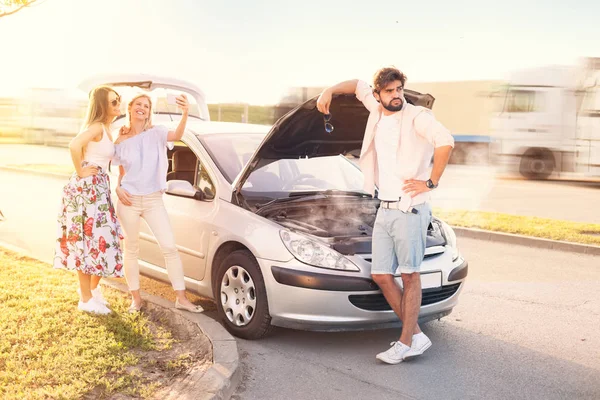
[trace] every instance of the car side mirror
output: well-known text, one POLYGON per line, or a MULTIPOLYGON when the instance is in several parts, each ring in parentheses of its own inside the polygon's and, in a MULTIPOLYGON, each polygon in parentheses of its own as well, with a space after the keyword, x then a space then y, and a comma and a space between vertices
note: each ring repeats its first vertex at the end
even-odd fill
POLYGON ((198 191, 201 192, 206 200, 213 200, 215 197, 215 195, 213 191, 210 187, 206 186, 202 191, 198 191))
POLYGON ((198 200, 205 200, 205 194, 201 191, 195 189, 188 181, 182 180, 171 180, 167 182, 167 193, 175 196, 192 198, 198 200))

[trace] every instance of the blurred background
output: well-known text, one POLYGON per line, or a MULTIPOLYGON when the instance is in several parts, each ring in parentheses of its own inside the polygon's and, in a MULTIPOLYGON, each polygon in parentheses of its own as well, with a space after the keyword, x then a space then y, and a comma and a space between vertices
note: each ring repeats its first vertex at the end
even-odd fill
MULTIPOLYGON (((201 90, 209 107, 204 119, 269 125, 301 103, 319 94, 325 86, 356 77, 371 82, 373 73, 382 66, 395 65, 408 74, 407 88, 434 96, 434 115, 451 130, 457 143, 450 164, 489 167, 489 175, 537 180, 556 179, 596 181, 600 179, 600 57, 597 39, 600 31, 592 16, 600 14, 600 4, 585 0, 577 10, 560 4, 548 8, 545 2, 524 3, 509 0, 491 9, 481 2, 464 0, 448 4, 439 0, 422 5, 399 5, 393 1, 369 2, 359 11, 342 1, 320 2, 309 0, 291 7, 273 1, 235 2, 231 4, 191 0, 149 1, 0 0, 0 34, 2 38, 0 73, 0 145, 21 144, 63 147, 79 132, 87 103, 87 92, 80 83, 97 74, 154 74, 190 82, 201 90)), ((157 113, 173 112, 162 93, 154 93, 157 113)))
MULTIPOLYGON (((600 179, 600 96, 597 91, 600 68, 599 29, 592 19, 600 10, 598 3, 581 1, 587 6, 572 10, 565 5, 546 6, 545 2, 507 1, 491 10, 479 2, 467 0, 449 5, 440 1, 400 7, 393 1, 370 2, 361 13, 340 1, 322 2, 307 1, 289 8, 273 1, 235 2, 230 5, 191 0, 159 1, 2 0, 0 15, 1 54, 0 75, 0 142, 64 147, 79 130, 87 103, 87 93, 77 86, 91 75, 109 72, 148 73, 180 78, 198 85, 205 94, 211 120, 271 125, 289 110, 321 92, 324 87, 345 79, 360 78, 370 82, 373 73, 382 66, 393 64, 408 74, 407 88, 430 94, 436 99, 433 108, 438 119, 452 131, 457 144, 450 163, 494 166, 497 173, 529 179, 600 179)), ((158 100, 156 112, 163 112, 168 103, 158 100)))
MULTIPOLYGON (((507 173, 530 179, 546 179, 551 177, 600 178, 600 58, 582 58, 579 65, 567 66, 543 66, 515 72, 506 80, 476 80, 408 83, 406 88, 433 95, 436 99, 433 108, 437 118, 452 131, 457 144, 451 159, 451 164, 494 165, 507 173)), ((17 143, 65 147, 80 129, 87 105, 87 96, 84 91, 67 88, 26 88, 17 95, 0 97, 0 144, 17 143)), ((276 104, 260 105, 238 102, 208 103, 210 120, 271 125, 284 114, 305 101, 319 94, 325 87, 289 87, 276 104)), ((158 94, 155 109, 156 113, 174 112, 166 101, 166 94, 158 94)))

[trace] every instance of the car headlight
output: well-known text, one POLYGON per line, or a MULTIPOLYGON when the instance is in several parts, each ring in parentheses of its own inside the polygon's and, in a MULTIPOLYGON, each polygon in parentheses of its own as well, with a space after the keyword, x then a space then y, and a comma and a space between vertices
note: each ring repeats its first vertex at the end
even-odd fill
POLYGON ((361 271, 358 267, 343 255, 327 246, 305 236, 286 230, 280 230, 280 236, 284 244, 294 257, 300 261, 313 266, 331 269, 350 271, 361 271))
POLYGON ((452 228, 449 225, 442 221, 440 221, 444 237, 445 237, 447 245, 451 248, 452 253, 452 261, 455 261, 459 256, 459 251, 457 245, 456 235, 452 228))

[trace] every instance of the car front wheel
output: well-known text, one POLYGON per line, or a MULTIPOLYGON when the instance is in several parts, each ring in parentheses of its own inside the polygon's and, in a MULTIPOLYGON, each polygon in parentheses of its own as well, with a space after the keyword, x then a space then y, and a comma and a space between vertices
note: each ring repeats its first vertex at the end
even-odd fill
POLYGON ((218 268, 215 289, 215 297, 219 316, 227 330, 235 336, 246 339, 259 339, 268 334, 272 327, 264 281, 258 263, 252 254, 246 250, 237 250, 226 257, 218 268))

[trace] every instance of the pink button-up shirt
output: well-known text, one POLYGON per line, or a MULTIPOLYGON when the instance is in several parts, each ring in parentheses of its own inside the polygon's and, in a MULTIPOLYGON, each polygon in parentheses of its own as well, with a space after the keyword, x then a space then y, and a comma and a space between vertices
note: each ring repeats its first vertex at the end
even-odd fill
MULTIPOLYGON (((431 110, 420 106, 411 105, 404 100, 405 104, 402 110, 393 114, 399 120, 400 137, 396 155, 396 161, 394 165, 382 165, 378 162, 374 139, 378 123, 381 117, 383 108, 373 95, 372 89, 365 81, 358 81, 355 94, 358 98, 370 112, 361 149, 359 164, 364 175, 364 190, 374 195, 376 185, 378 185, 379 169, 386 168, 395 171, 403 181, 410 179, 426 180, 430 178, 431 168, 431 159, 435 148, 449 145, 454 147, 454 140, 448 129, 436 120, 431 110)), ((412 198, 411 204, 415 205, 426 202, 431 198, 429 192, 424 192, 412 198)))

